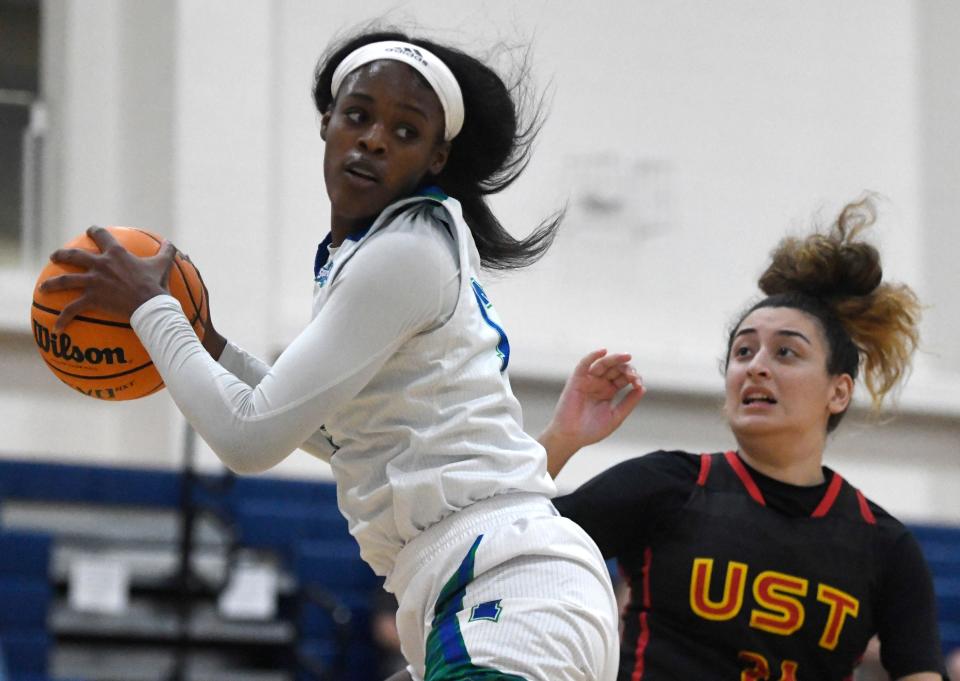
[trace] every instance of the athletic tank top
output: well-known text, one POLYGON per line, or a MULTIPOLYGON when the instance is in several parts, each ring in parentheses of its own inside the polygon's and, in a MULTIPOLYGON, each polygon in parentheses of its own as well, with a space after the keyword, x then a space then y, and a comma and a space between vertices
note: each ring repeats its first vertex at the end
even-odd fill
POLYGON ((698 680, 842 681, 849 678, 876 627, 872 608, 880 578, 876 547, 876 521, 863 495, 830 470, 825 495, 809 517, 789 517, 769 507, 746 467, 733 452, 701 455, 699 480, 681 512, 654 533, 656 538, 644 551, 641 583, 631 585, 635 595, 625 621, 620 677, 631 681, 698 680))

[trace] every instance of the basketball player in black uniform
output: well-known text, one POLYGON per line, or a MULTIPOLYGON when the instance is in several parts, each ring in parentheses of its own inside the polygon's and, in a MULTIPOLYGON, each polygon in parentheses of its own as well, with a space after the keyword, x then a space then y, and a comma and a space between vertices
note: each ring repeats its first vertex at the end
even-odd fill
MULTIPOLYGON (((781 241, 759 283, 766 297, 747 311, 730 333, 726 361, 726 415, 739 450, 706 454, 660 451, 618 464, 554 504, 588 531, 608 558, 615 556, 631 587, 621 646, 620 681, 830 681, 849 680, 871 636, 879 633, 882 663, 894 680, 939 681, 943 673, 930 576, 916 542, 900 523, 821 462, 827 434, 837 426, 847 408, 860 367, 876 407, 906 370, 917 341, 918 302, 909 287, 882 283, 879 253, 857 237, 875 219, 872 204, 868 199, 847 206, 828 233, 781 241)), ((554 419, 541 439, 548 449, 554 476, 579 447, 595 440, 599 432, 584 437, 584 405, 614 398, 611 389, 633 382, 618 369, 599 365, 597 353, 584 359, 566 386, 554 419)), ((601 426, 614 429, 623 418, 622 412, 601 426)))

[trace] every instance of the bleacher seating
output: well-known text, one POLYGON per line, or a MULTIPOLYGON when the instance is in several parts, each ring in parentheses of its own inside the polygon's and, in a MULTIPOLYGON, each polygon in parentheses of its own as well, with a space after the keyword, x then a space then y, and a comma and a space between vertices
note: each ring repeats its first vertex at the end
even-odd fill
POLYGON ((335 507, 337 502, 336 487, 332 482, 294 480, 276 478, 267 476, 241 476, 234 479, 231 486, 230 497, 234 502, 259 500, 293 502, 308 505, 335 507))
MULTIPOLYGON (((313 660, 314 664, 306 663, 302 666, 308 669, 316 666, 318 659, 321 665, 336 671, 336 678, 345 681, 363 681, 376 677, 376 653, 369 635, 373 592, 381 588, 381 582, 360 557, 358 545, 351 539, 307 539, 298 543, 296 556, 295 571, 301 591, 298 625, 299 632, 298 659, 302 662, 313 660), (341 635, 343 624, 337 621, 337 606, 345 607, 349 613, 349 640, 341 642, 339 646, 331 646, 341 635)), ((309 681, 311 676, 301 673, 301 681, 309 681)))
MULTIPOLYGON (((305 668, 284 670, 288 678, 328 680, 335 662, 345 662, 349 681, 373 680, 368 612, 372 594, 381 584, 359 557, 357 546, 336 506, 336 489, 332 483, 257 477, 190 475, 187 487, 184 476, 175 471, 140 468, 124 468, 0 459, 0 504, 11 502, 26 507, 56 505, 72 516, 70 509, 104 508, 99 517, 111 518, 111 525, 122 525, 133 517, 129 509, 144 509, 163 514, 165 533, 151 529, 150 536, 166 536, 170 553, 177 548, 175 516, 182 510, 183 491, 189 491, 193 513, 211 509, 232 538, 233 548, 271 553, 287 576, 288 589, 281 595, 280 612, 299 636, 288 644, 293 654, 285 653, 283 659, 312 657, 312 675, 305 668), (346 607, 349 628, 331 626, 331 622, 342 615, 346 607), (315 597, 326 592, 327 600, 315 597), (349 630, 349 641, 342 637, 349 630)), ((49 651, 58 638, 57 631, 48 632, 36 609, 17 608, 6 642, 8 664, 35 675, 29 681, 43 681, 49 651), (24 618, 41 626, 26 633, 24 618)), ((34 550, 4 551, 0 539, 0 551, 21 566, 35 571, 42 566, 43 577, 25 588, 21 582, 4 592, 3 579, 22 579, 0 571, 0 602, 13 603, 26 599, 46 609, 63 584, 53 586, 47 576, 51 544, 48 536, 45 556, 34 550)), ((91 533, 103 532, 113 540, 117 527, 93 527, 91 533)), ((54 541, 71 541, 62 528, 52 528, 54 541)), ((54 622, 69 622, 73 636, 77 618, 54 618, 54 622)), ((167 586, 177 587, 173 574, 167 586)), ((11 681, 28 681, 13 675, 11 681)), ((114 635, 124 627, 113 627, 114 635)))
POLYGON ((51 546, 51 536, 41 533, 0 530, 0 631, 0 647, 10 681, 22 681, 45 678, 48 670, 48 656, 51 642, 46 623, 51 597, 51 587, 48 576, 51 546))
POLYGON ((47 501, 173 508, 178 504, 180 497, 180 476, 173 471, 149 469, 120 468, 86 465, 36 462, 0 459, 0 499, 47 501))
POLYGON ((945 654, 960 647, 960 528, 951 526, 914 524, 909 527, 918 541, 933 576, 942 646, 945 654))
MULTIPOLYGON (((237 547, 273 553, 293 585, 284 596, 280 611, 297 633, 290 657, 310 662, 288 672, 299 681, 335 678, 357 681, 373 679, 374 655, 369 629, 371 600, 381 583, 364 563, 336 505, 336 491, 332 483, 286 480, 260 476, 237 478, 203 475, 197 476, 191 499, 202 507, 215 509, 221 520, 227 522, 237 547)), ((48 577, 57 534, 0 529, 0 644, 5 654, 10 681, 45 681, 48 673, 48 658, 57 634, 47 630, 47 614, 56 589, 48 577)), ((184 488, 182 475, 171 471, 0 460, 0 503, 10 500, 156 509, 171 513, 178 512, 184 488)), ((960 527, 913 524, 910 528, 919 542, 933 574, 944 652, 960 647, 960 527)))
POLYGON ((237 501, 233 506, 232 515, 237 541, 241 546, 272 550, 288 569, 293 569, 298 542, 310 539, 341 539, 353 541, 348 532, 346 520, 335 505, 319 505, 294 501, 254 499, 237 501))

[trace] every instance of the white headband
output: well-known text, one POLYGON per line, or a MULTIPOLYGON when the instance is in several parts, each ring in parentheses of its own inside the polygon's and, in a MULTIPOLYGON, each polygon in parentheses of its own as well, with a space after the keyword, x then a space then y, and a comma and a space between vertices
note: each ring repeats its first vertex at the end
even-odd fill
POLYGON ((464 108, 462 94, 458 83, 452 72, 438 57, 422 47, 399 41, 383 41, 365 45, 352 52, 338 65, 333 74, 331 85, 331 93, 334 98, 346 76, 361 66, 377 60, 394 60, 402 62, 417 70, 427 81, 437 95, 445 115, 444 139, 449 142, 461 131, 464 118, 464 108))

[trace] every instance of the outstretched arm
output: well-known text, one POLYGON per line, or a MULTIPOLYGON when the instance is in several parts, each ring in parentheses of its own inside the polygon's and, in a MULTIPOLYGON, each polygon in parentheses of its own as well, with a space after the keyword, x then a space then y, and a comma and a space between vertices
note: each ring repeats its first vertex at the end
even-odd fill
POLYGON ((538 439, 547 451, 549 473, 555 477, 569 460, 580 448, 602 440, 616 430, 639 402, 645 392, 640 377, 630 363, 631 355, 622 353, 608 355, 606 349, 598 349, 582 358, 567 381, 556 406, 552 420, 538 439), (629 390, 619 402, 615 401, 620 391, 629 386, 629 390))

